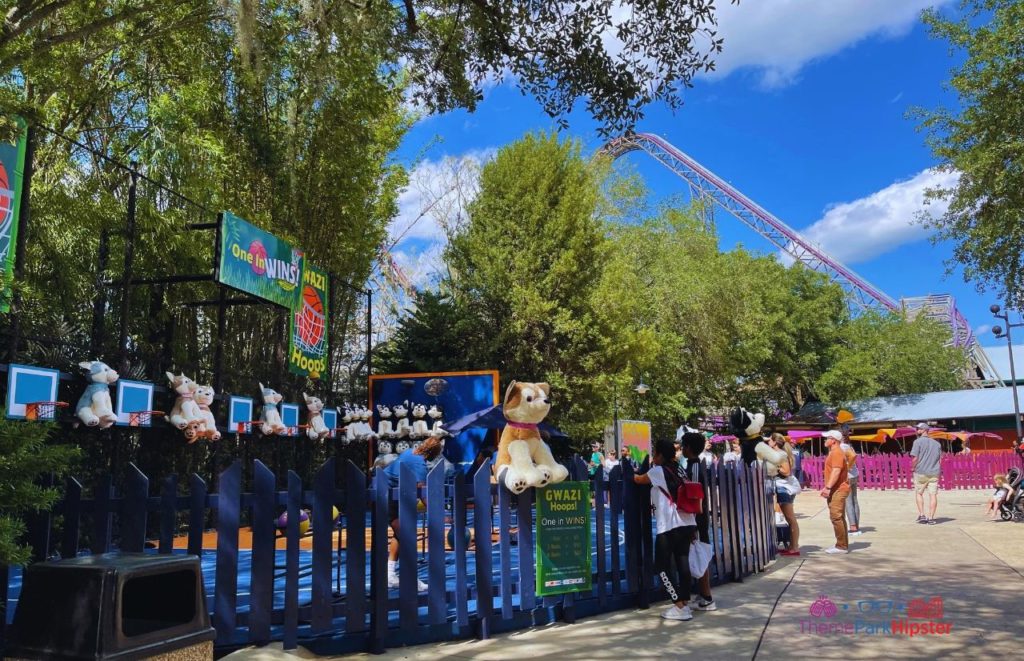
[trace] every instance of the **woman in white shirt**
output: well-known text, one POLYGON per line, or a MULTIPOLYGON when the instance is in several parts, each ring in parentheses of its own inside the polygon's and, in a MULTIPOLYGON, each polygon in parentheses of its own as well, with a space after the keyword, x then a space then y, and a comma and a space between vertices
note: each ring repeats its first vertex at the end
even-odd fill
POLYGON ((680 512, 668 495, 674 493, 680 483, 681 470, 675 458, 675 448, 672 442, 665 440, 658 440, 652 450, 652 460, 654 464, 647 473, 633 476, 636 484, 648 484, 652 486, 651 497, 655 512, 656 531, 655 550, 655 569, 660 577, 673 604, 662 613, 662 618, 687 621, 694 617, 688 604, 692 579, 689 568, 689 547, 696 531, 696 522, 693 514, 680 512))
POLYGON ((612 449, 608 451, 608 452, 603 462, 604 478, 607 481, 612 470, 619 465, 619 461, 616 450, 612 449))

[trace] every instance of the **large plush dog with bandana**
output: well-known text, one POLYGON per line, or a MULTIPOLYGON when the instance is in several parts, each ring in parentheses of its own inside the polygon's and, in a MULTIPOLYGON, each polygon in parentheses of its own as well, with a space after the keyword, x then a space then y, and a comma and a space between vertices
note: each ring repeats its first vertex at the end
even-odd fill
POLYGON ((495 467, 498 480, 514 493, 522 493, 527 487, 540 487, 565 480, 568 475, 567 469, 555 461, 547 444, 541 437, 538 425, 550 411, 550 386, 546 383, 523 383, 512 381, 505 394, 503 412, 507 421, 500 439, 495 467))

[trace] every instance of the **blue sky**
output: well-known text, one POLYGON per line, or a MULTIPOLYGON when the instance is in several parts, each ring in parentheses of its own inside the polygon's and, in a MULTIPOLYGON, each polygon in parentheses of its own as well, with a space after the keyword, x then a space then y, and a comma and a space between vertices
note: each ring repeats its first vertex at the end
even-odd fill
MULTIPOLYGON (((895 299, 932 293, 951 293, 985 345, 1000 345, 989 330, 994 293, 980 294, 956 272, 947 276, 945 261, 953 254, 950 244, 930 244, 927 230, 914 223, 914 214, 922 208, 922 191, 951 177, 929 170, 935 163, 907 109, 956 103, 942 86, 954 64, 944 43, 929 38, 918 18, 920 9, 935 4, 951 12, 949 0, 744 0, 737 6, 719 0, 720 34, 726 39, 716 74, 700 77, 685 95, 685 106, 674 114, 662 106, 651 106, 636 130, 659 134, 829 252, 895 299)), ((553 130, 554 124, 535 103, 507 82, 491 87, 475 113, 460 111, 421 120, 409 133, 396 157, 412 169, 413 184, 400 200, 401 214, 392 225, 396 258, 417 282, 425 282, 436 267, 443 236, 434 218, 445 203, 424 210, 450 180, 451 162, 478 162, 531 130, 553 130)), ((624 158, 651 188, 652 202, 685 193, 684 183, 644 153, 635 152, 624 158)), ((727 214, 718 213, 718 228, 724 250, 740 243, 753 250, 774 254, 772 246, 727 214)), ((593 123, 582 109, 573 113, 566 135, 580 140, 589 154, 602 145, 593 123)))

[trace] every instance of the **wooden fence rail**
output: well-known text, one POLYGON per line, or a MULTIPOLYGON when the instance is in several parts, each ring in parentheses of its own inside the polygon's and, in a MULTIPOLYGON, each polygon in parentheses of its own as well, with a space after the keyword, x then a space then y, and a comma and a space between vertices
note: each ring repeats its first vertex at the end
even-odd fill
MULTIPOLYGON (((308 486, 291 470, 282 480, 259 461, 252 462, 251 492, 242 493, 243 465, 237 460, 220 474, 215 494, 195 474, 185 481, 171 475, 155 490, 141 471, 131 465, 121 493, 114 493, 109 474, 92 486, 90 498, 79 481, 68 479, 60 506, 34 523, 31 532, 36 560, 110 551, 167 553, 182 552, 200 555, 219 650, 280 640, 288 650, 300 643, 319 654, 336 654, 472 636, 485 638, 497 632, 606 611, 647 605, 664 594, 654 575, 650 488, 633 483, 634 468, 626 462, 605 477, 599 470, 593 481, 592 526, 593 590, 544 598, 536 595, 533 490, 517 496, 492 483, 489 464, 473 475, 446 475, 443 465, 434 466, 423 485, 403 466, 397 489, 390 489, 383 471, 369 479, 351 462, 339 467, 332 458, 320 467, 308 486), (397 501, 400 550, 398 588, 387 585, 388 501, 397 501), (301 510, 309 510, 311 530, 302 532, 301 510), (274 519, 287 511, 287 525, 279 530, 274 519), (428 585, 426 592, 416 589, 420 579, 428 585)), ((773 494, 761 465, 701 468, 710 510, 713 582, 736 581, 765 568, 777 555, 773 494)), ((2 568, 1 598, 19 584, 19 572, 2 568)), ((577 457, 570 465, 570 479, 587 480, 586 465, 577 457)), ((12 619, 5 611, 0 627, 12 619)))

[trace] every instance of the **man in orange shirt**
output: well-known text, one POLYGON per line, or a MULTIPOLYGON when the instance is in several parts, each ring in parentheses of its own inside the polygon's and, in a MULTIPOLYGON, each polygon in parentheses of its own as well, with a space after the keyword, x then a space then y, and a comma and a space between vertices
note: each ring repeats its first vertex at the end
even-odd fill
POLYGON ((847 524, 845 514, 845 504, 850 491, 846 456, 840 446, 843 439, 842 435, 839 431, 831 430, 823 434, 826 446, 829 450, 824 467, 824 487, 819 494, 827 499, 830 516, 833 525, 836 541, 834 546, 825 551, 830 554, 843 554, 848 553, 848 541, 847 524))

